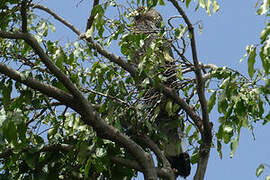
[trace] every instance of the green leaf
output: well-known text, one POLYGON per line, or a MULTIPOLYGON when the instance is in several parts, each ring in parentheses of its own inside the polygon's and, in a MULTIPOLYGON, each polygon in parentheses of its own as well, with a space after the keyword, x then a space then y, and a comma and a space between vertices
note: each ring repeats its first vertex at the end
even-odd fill
POLYGON ((216 97, 217 91, 215 91, 210 97, 208 103, 208 112, 210 113, 214 106, 216 102, 216 97))
POLYGON ((182 24, 180 28, 176 28, 175 31, 175 36, 178 40, 179 39, 188 31, 188 27, 187 26, 183 27, 182 28, 182 24))
POLYGON ((208 0, 206 10, 209 16, 211 15, 211 7, 212 1, 210 0, 208 0))
POLYGON ((217 150, 220 158, 222 159, 223 155, 222 154, 222 144, 220 140, 217 140, 217 150))
POLYGON ((256 170, 256 176, 258 177, 263 173, 264 169, 264 165, 262 164, 260 164, 258 168, 256 170))
POLYGON ((3 134, 4 138, 6 138, 9 143, 17 143, 17 129, 13 121, 10 120, 12 119, 7 119, 9 120, 5 121, 4 129, 3 130, 3 134))
POLYGON ((186 137, 188 137, 190 131, 193 126, 192 125, 191 123, 189 126, 188 124, 188 127, 186 129, 186 137))
POLYGON ((2 101, 5 106, 11 105, 10 104, 11 95, 12 89, 12 80, 8 80, 3 86, 2 93, 3 96, 2 101))
POLYGON ((57 128, 51 128, 48 130, 47 137, 49 140, 53 138, 57 132, 57 128))
POLYGON ((165 6, 165 4, 164 0, 159 0, 159 5, 165 6))
POLYGON ((174 62, 174 60, 170 55, 169 49, 167 48, 165 48, 164 52, 163 50, 165 60, 169 62, 174 62))
POLYGON ((94 32, 95 30, 95 26, 93 23, 91 27, 90 28, 90 29, 87 30, 85 34, 86 38, 90 38, 94 32))
POLYGON ((85 142, 84 142, 80 144, 78 156, 78 160, 80 163, 84 163, 86 159, 86 158, 88 155, 88 151, 89 147, 87 143, 85 142))
POLYGON ((218 11, 220 8, 220 7, 216 0, 213 0, 213 11, 214 13, 218 11))
POLYGON ((233 139, 233 142, 231 144, 231 148, 230 157, 232 158, 234 155, 239 143, 239 139, 237 136, 237 139, 236 137, 234 141, 233 139))
POLYGON ((242 126, 245 128, 248 128, 249 124, 248 118, 246 117, 245 117, 241 119, 242 126))
POLYGON ((191 0, 186 0, 186 7, 188 8, 190 4, 191 0))
POLYGON ((34 170, 35 166, 35 162, 36 156, 32 153, 24 153, 23 156, 23 158, 28 166, 29 166, 30 169, 34 170))
POLYGON ((266 180, 270 180, 270 175, 269 175, 264 179, 266 180))
POLYGON ((266 51, 264 45, 260 50, 260 55, 259 53, 262 63, 263 67, 265 71, 265 74, 269 74, 270 64, 270 58, 269 60, 267 49, 266 51))
POLYGON ((224 125, 223 128, 223 132, 222 137, 224 141, 224 143, 228 144, 231 140, 231 138, 233 135, 233 127, 230 125, 224 125))
POLYGON ((225 125, 223 128, 223 131, 227 133, 231 133, 233 131, 233 127, 229 125, 225 125))
POLYGON ((49 27, 52 31, 53 32, 57 31, 56 30, 55 26, 53 24, 49 23, 48 27, 49 25, 49 27))
POLYGON ((260 35, 261 43, 262 45, 264 43, 267 38, 270 34, 270 22, 266 27, 261 33, 260 35))
POLYGON ((205 8, 206 6, 205 0, 199 0, 199 3, 200 7, 205 8))
POLYGON ((252 78, 254 74, 254 67, 256 55, 256 47, 250 46, 250 48, 248 50, 249 55, 248 60, 248 72, 250 77, 252 78))
POLYGON ((181 81, 185 80, 184 79, 183 75, 182 70, 181 64, 180 64, 176 73, 176 77, 181 81))
POLYGON ((199 160, 199 156, 200 156, 198 151, 197 151, 193 152, 193 153, 190 160, 191 164, 196 164, 199 160))
POLYGON ((269 10, 270 4, 270 0, 263 0, 263 2, 260 7, 257 11, 257 14, 260 15, 266 14, 269 10))
POLYGON ((220 113, 224 113, 224 115, 227 111, 226 110, 228 107, 228 101, 225 96, 224 92, 218 96, 218 112, 220 113))
POLYGON ((155 7, 157 5, 158 1, 159 0, 147 0, 147 6, 149 9, 155 7))
POLYGON ((7 118, 5 110, 3 109, 4 108, 0 109, 0 127, 2 127, 4 122, 5 122, 7 118))
POLYGON ((92 159, 93 158, 89 157, 85 166, 85 168, 84 173, 86 178, 88 178, 90 168, 91 168, 92 163, 92 159))
POLYGON ((170 117, 173 113, 173 111, 172 104, 173 104, 172 101, 168 101, 165 108, 169 115, 170 117))

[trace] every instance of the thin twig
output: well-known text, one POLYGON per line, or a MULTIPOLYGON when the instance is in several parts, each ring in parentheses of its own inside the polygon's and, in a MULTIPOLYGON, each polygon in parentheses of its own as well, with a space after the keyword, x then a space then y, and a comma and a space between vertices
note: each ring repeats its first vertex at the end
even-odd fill
POLYGON ((121 99, 114 96, 113 96, 99 92, 91 89, 81 88, 80 89, 81 91, 85 93, 90 93, 88 92, 95 94, 100 95, 104 97, 109 98, 118 102, 124 105, 129 106, 131 105, 127 102, 121 99))

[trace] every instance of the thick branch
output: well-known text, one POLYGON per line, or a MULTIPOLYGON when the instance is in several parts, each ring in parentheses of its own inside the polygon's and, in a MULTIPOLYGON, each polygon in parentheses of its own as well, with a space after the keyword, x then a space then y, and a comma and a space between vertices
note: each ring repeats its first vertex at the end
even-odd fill
MULTIPOLYGON (((115 163, 120 164, 122 165, 136 170, 139 171, 143 172, 143 171, 139 164, 135 161, 131 160, 118 157, 111 157, 110 160, 115 163)), ((164 168, 156 168, 156 169, 158 176, 169 180, 174 180, 175 178, 171 176, 169 176, 170 172, 168 172, 168 170, 164 168)))
POLYGON ((165 155, 160 149, 155 142, 151 141, 153 140, 148 137, 149 136, 143 135, 140 139, 153 151, 158 158, 159 159, 162 161, 163 167, 167 168, 171 168, 170 164, 165 155))
POLYGON ((144 175, 147 180, 157 179, 156 169, 155 168, 153 159, 151 155, 143 150, 142 147, 128 137, 124 135, 117 129, 112 126, 108 125, 105 121, 101 120, 100 116, 94 111, 91 109, 93 108, 88 105, 84 105, 80 113, 82 117, 84 122, 89 124, 89 122, 97 133, 99 137, 107 139, 115 142, 124 146, 130 153, 134 155, 134 158, 138 161, 140 165, 143 170, 144 175))
POLYGON ((93 14, 93 10, 95 7, 96 6, 99 4, 99 0, 93 0, 93 6, 90 16, 87 21, 86 30, 86 31, 91 28, 92 25, 94 21, 95 15, 93 14))
POLYGON ((196 125, 201 133, 202 131, 202 121, 199 115, 196 114, 193 108, 188 105, 185 101, 185 100, 178 96, 177 92, 173 89, 163 85, 160 85, 160 89, 164 91, 162 92, 167 96, 171 98, 173 98, 174 102, 175 102, 183 109, 184 109, 187 114, 191 117, 193 121, 196 125))
POLYGON ((0 73, 4 74, 5 75, 18 82, 20 82, 35 90, 37 90, 46 95, 54 98, 60 102, 64 103, 66 105, 75 109, 77 108, 75 105, 74 100, 71 94, 65 92, 53 86, 47 84, 41 83, 41 82, 37 80, 26 76, 22 74, 3 63, 0 63, 0 73))
POLYGON ((185 13, 176 0, 167 0, 172 3, 179 13, 183 18, 188 27, 189 33, 192 35, 190 36, 191 44, 192 56, 195 69, 196 80, 197 82, 197 87, 198 95, 202 110, 202 120, 203 128, 201 132, 202 140, 202 142, 200 146, 200 158, 198 164, 197 170, 194 179, 197 180, 204 179, 205 172, 207 167, 211 145, 212 139, 212 123, 210 123, 208 111, 207 102, 205 96, 205 85, 204 80, 202 76, 200 65, 198 60, 196 46, 194 29, 189 19, 185 13))

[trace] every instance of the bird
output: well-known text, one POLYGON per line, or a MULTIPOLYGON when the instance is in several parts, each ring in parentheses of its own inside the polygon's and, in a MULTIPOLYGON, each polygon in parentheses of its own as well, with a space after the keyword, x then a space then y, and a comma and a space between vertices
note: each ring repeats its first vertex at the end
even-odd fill
MULTIPOLYGON (((179 116, 180 108, 176 108, 173 112, 169 112, 166 110, 166 106, 171 103, 173 104, 173 99, 170 98, 153 88, 149 87, 143 97, 145 104, 151 107, 158 107, 159 111, 155 119, 155 123, 158 130, 161 134, 166 136, 167 141, 163 143, 164 145, 164 153, 166 157, 170 163, 172 168, 174 169, 177 176, 181 176, 185 178, 190 174, 191 167, 190 164, 190 157, 188 153, 183 151, 181 143, 183 131, 184 126, 182 120, 179 116)), ((142 48, 136 49, 133 58, 132 63, 138 66, 144 56, 147 52, 147 48, 159 38, 159 33, 162 32, 162 17, 160 13, 153 8, 148 9, 145 7, 138 7, 135 14, 134 18, 133 27, 132 31, 137 34, 142 34, 146 35, 142 48)), ((170 43, 164 38, 162 40, 162 44, 158 50, 164 54, 160 54, 160 59, 164 59, 164 63, 160 60, 159 65, 160 71, 158 69, 157 72, 162 71, 161 73, 165 80, 161 81, 164 85, 174 89, 175 91, 179 92, 179 87, 177 86, 176 67, 173 57, 173 54, 170 47, 170 43)))

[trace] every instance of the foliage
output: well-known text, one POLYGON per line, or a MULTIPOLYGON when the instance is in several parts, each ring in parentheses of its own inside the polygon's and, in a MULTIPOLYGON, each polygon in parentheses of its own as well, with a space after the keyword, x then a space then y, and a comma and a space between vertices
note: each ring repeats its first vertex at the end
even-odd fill
MULTIPOLYGON (((264 29, 262 31, 260 35, 260 44, 256 45, 251 45, 247 46, 247 52, 246 56, 248 56, 249 74, 252 78, 253 74, 257 73, 258 78, 256 79, 263 81, 262 85, 259 89, 261 94, 269 94, 269 81, 270 55, 270 23, 268 19, 265 24, 266 25, 264 29), (254 65, 258 57, 261 61, 261 63, 263 70, 259 71, 260 70, 255 70, 254 65), (257 56, 257 50, 258 51, 258 55, 260 56, 257 56)), ((268 17, 270 14, 270 1, 268 0, 263 0, 260 5, 258 1, 256 5, 257 6, 258 6, 257 14, 259 15, 268 17)), ((268 166, 267 164, 260 164, 257 169, 256 172, 256 176, 258 177, 263 173, 265 166, 269 167, 268 166)), ((268 113, 263 124, 265 124, 269 121, 270 117, 270 113, 268 113)), ((270 177, 269 175, 265 177, 265 180, 268 180, 270 177)), ((269 103, 269 99, 265 99, 268 101, 269 103)))
MULTIPOLYGON (((193 120, 192 115, 199 118, 205 108, 207 116, 216 108, 220 114, 218 131, 215 135, 216 143, 210 138, 210 146, 217 149, 222 158, 222 144, 230 144, 232 157, 235 152, 239 141, 241 128, 247 128, 251 130, 257 121, 261 121, 265 124, 270 121, 270 112, 266 112, 264 108, 269 107, 269 90, 270 82, 268 77, 270 66, 270 25, 268 21, 260 36, 261 40, 260 45, 251 45, 247 47, 248 77, 230 68, 204 64, 196 65, 195 60, 187 55, 186 50, 193 46, 192 41, 195 37, 187 23, 182 21, 179 26, 167 27, 168 22, 164 22, 164 29, 158 34, 158 38, 148 47, 146 53, 138 65, 136 75, 132 74, 133 70, 132 60, 136 55, 133 49, 141 49, 148 37, 144 34, 137 34, 131 32, 133 26, 132 22, 137 5, 144 5, 150 8, 160 5, 165 7, 170 3, 162 0, 146 0, 128 1, 128 5, 121 1, 107 0, 93 7, 89 18, 94 17, 94 21, 84 35, 76 33, 76 27, 67 25, 66 20, 60 22, 71 29, 80 39, 65 43, 60 41, 54 40, 51 36, 56 29, 54 24, 36 13, 43 8, 28 3, 27 30, 37 41, 40 48, 36 45, 26 35, 20 38, 8 36, 5 32, 15 33, 20 32, 23 25, 23 20, 21 7, 22 1, 6 0, 0 3, 0 61, 0 108, 0 179, 98 179, 130 179, 143 169, 116 161, 115 157, 139 162, 125 143, 131 143, 124 138, 132 139, 132 147, 141 148, 147 153, 155 151, 145 136, 151 139, 158 149, 163 150, 163 142, 167 139, 156 129, 155 118, 160 111, 159 107, 147 107, 142 99, 144 94, 150 87, 162 92, 166 95, 174 97, 163 83, 166 78, 161 75, 162 69, 160 65, 164 65, 167 60, 173 58, 166 53, 161 53, 163 39, 167 39, 173 48, 174 59, 178 68, 177 76, 180 89, 179 101, 166 103, 166 109, 169 114, 184 105, 181 100, 193 111, 188 113, 188 108, 180 111, 179 116, 185 125, 184 135, 188 144, 188 150, 192 155, 191 160, 192 164, 199 163, 203 156, 201 149, 207 140, 204 135, 210 132, 212 138, 212 128, 207 133, 201 129, 212 125, 202 117, 200 121, 193 120), (199 90, 204 86, 207 98, 207 108, 203 105, 199 90), (262 63, 263 71, 259 71, 254 67, 258 54, 262 63), (55 67, 55 72, 41 54, 42 49, 55 67), (83 104, 82 97, 88 101, 89 107, 93 108, 93 113, 89 113, 83 104), (199 85, 196 67, 202 74, 204 85, 199 85), (67 80, 61 76, 67 77, 72 84, 73 89, 68 86, 67 80), (109 11, 118 12, 118 14, 110 14, 109 11), (82 96, 76 96, 79 90, 82 96), (62 76, 56 74, 60 71, 62 76), (37 87, 35 81, 40 83, 37 87), (125 61, 120 61, 123 56, 125 61), (62 95, 65 100, 61 101, 62 95), (88 118, 92 120, 89 124, 88 118)), ((203 7, 209 15, 219 10, 219 6, 216 0, 195 0, 195 11, 203 7)), ((264 0, 258 9, 257 14, 269 16, 269 0, 264 0)), ((162 159, 158 159, 158 168, 164 167, 162 159)), ((188 9, 192 0, 186 0, 184 4, 188 9)), ((261 174, 263 170, 261 165, 257 171, 257 177, 261 174)))

